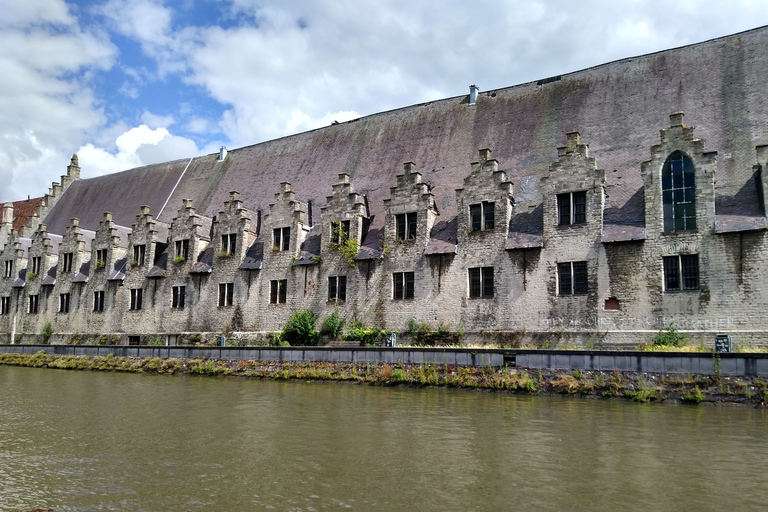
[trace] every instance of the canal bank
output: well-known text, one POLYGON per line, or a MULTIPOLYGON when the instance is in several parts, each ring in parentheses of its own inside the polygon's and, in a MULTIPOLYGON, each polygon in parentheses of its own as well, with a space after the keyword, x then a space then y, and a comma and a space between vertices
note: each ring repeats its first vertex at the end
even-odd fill
POLYGON ((529 369, 506 366, 461 366, 453 364, 359 363, 324 361, 276 361, 236 359, 137 357, 108 355, 99 356, 50 354, 40 351, 34 354, 16 353, 0 353, 0 365, 72 370, 141 373, 173 375, 228 376, 234 377, 277 380, 332 381, 388 386, 439 387, 483 390, 535 395, 561 395, 593 399, 622 399, 640 402, 678 402, 696 404, 738 405, 764 407, 768 402, 768 382, 755 377, 728 376, 716 371, 713 375, 685 373, 658 373, 619 371, 529 369))

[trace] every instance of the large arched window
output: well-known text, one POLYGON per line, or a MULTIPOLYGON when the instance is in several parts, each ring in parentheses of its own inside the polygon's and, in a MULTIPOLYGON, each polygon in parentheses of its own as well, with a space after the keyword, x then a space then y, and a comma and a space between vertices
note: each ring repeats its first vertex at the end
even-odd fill
POLYGON ((668 157, 663 166, 662 173, 663 208, 664 228, 665 232, 691 230, 696 228, 695 195, 695 176, 693 163, 689 157, 680 151, 675 151, 668 157))

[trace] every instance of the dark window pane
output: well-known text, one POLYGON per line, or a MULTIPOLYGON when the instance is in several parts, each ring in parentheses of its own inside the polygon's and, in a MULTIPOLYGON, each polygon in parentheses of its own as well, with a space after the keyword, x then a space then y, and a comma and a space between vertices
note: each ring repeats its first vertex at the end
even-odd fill
POLYGON ((346 276, 339 276, 338 279, 338 294, 337 296, 339 300, 344 301, 346 300, 346 280, 347 280, 346 276))
POLYGON ((671 165, 671 170, 673 174, 682 173, 683 169, 683 162, 680 158, 680 154, 676 152, 669 158, 672 158, 671 165))
POLYGON ((588 283, 587 262, 573 262, 573 294, 584 294, 588 293, 588 283))
POLYGON ((415 276, 413 272, 408 272, 404 274, 405 283, 404 296, 405 299, 414 299, 415 276))
POLYGON ((586 222, 586 192, 579 192, 577 193, 573 193, 573 201, 574 223, 578 224, 586 222))
POLYGON ((699 287, 699 276, 698 255, 684 255, 680 257, 682 266, 683 289, 687 290, 698 289, 699 287))
POLYGON ((341 237, 343 241, 345 241, 349 239, 350 229, 350 221, 346 220, 348 221, 343 221, 341 224, 341 237))
POLYGON ((678 189, 674 191, 674 202, 677 204, 685 202, 685 190, 683 189, 678 189))
POLYGON ((669 257, 664 257, 663 262, 664 271, 665 289, 667 291, 676 291, 680 290, 679 256, 671 256, 669 257))
POLYGON ((478 231, 482 229, 482 208, 480 204, 470 205, 470 211, 471 231, 478 231))
POLYGON ((290 227, 286 227, 281 231, 283 231, 282 236, 282 243, 283 241, 282 250, 284 251, 288 251, 290 247, 290 227))
POLYGON ((280 250, 281 246, 282 246, 281 239, 281 234, 282 230, 279 228, 277 228, 273 230, 273 238, 274 236, 273 246, 276 250, 280 250))
POLYGON ((287 292, 287 280, 280 280, 279 283, 279 301, 280 303, 284 303, 286 302, 287 292))
POLYGON ((558 225, 569 225, 571 222, 570 197, 570 194, 560 194, 557 196, 558 206, 558 219, 559 217, 558 225))
POLYGON ((495 206, 493 202, 483 202, 484 216, 484 229, 489 230, 493 230, 495 226, 495 206))
POLYGON ((393 273, 393 298, 398 300, 403 299, 403 273, 393 273))
POLYGON ((480 268, 470 268, 469 271, 470 297, 481 297, 481 272, 480 268))
POLYGON ((333 300, 337 298, 337 278, 335 277, 329 277, 328 299, 333 300))
POLYGON ((494 271, 493 267, 484 267, 482 270, 482 296, 487 297, 494 297, 494 271))
POLYGON ((695 185, 695 176, 694 172, 690 171, 685 173, 684 174, 684 186, 687 188, 693 188, 695 185))
POLYGON ((561 295, 567 295, 572 294, 571 263, 559 263, 558 266, 558 285, 559 283, 558 292, 561 295))
POLYGON ((414 213, 407 214, 408 229, 407 238, 410 239, 416 239, 417 223, 417 215, 418 214, 414 213))
POLYGON ((673 174, 673 188, 678 189, 676 188, 681 188, 683 185, 683 177, 682 173, 678 173, 680 174, 673 174))
POLYGON ((406 220, 404 214, 396 215, 396 238, 399 240, 404 240, 406 237, 406 220))
POLYGON ((271 280, 270 302, 274 304, 275 303, 277 303, 278 297, 278 281, 274 280, 272 282, 271 280))
POLYGON ((234 284, 235 283, 228 283, 227 286, 227 305, 233 305, 234 284))
POLYGON ((672 188, 672 179, 671 174, 667 169, 667 172, 662 174, 662 188, 663 190, 667 190, 672 188))

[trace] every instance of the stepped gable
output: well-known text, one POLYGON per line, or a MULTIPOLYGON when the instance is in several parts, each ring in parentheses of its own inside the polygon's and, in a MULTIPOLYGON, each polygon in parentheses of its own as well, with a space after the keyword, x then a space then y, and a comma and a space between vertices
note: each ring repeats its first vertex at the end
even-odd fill
MULTIPOLYGON (((190 159, 179 160, 137 168, 122 172, 98 177, 74 181, 44 219, 50 233, 63 234, 71 218, 79 218, 82 229, 94 231, 97 229, 105 211, 112 211, 115 224, 122 226, 129 226, 135 221, 136 213, 144 205, 148 205, 154 211, 161 211, 190 159)), ((173 211, 178 210, 178 204, 173 211)))
MULTIPOLYGON (((38 197, 25 200, 17 201, 12 202, 13 208, 13 229, 19 231, 26 226, 29 218, 34 215, 39 205, 43 204, 44 197, 38 197)), ((3 222, 3 208, 6 203, 0 203, 0 222, 3 222)))

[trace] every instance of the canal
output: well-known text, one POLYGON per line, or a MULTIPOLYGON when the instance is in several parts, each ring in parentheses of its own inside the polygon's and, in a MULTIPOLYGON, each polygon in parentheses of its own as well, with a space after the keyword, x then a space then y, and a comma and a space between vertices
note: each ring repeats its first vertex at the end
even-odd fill
POLYGON ((439 389, 392 388, 332 383, 279 382, 245 379, 82 372, 0 366, 0 511, 52 508, 58 511, 188 511, 457 510, 677 510, 762 510, 768 502, 768 413, 760 409, 635 404, 626 402, 533 397, 439 389))

